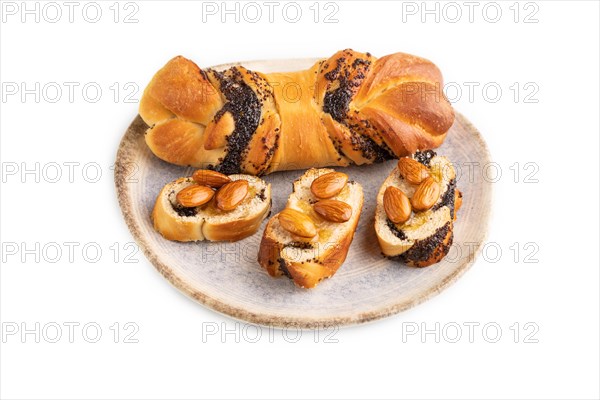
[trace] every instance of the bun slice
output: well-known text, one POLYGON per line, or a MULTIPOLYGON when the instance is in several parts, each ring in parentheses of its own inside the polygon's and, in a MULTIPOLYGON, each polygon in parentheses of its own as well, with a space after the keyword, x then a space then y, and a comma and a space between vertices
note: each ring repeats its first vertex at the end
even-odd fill
POLYGON ((446 157, 438 156, 434 151, 416 152, 412 157, 400 158, 398 165, 385 180, 378 193, 375 220, 375 230, 383 255, 415 267, 425 267, 438 262, 447 255, 453 240, 453 225, 456 213, 462 202, 462 194, 456 188, 456 174, 453 165, 446 157))
POLYGON ((213 241, 236 241, 255 234, 271 208, 271 186, 261 179, 253 176, 240 174, 226 176, 213 171, 199 170, 191 177, 183 177, 167 184, 158 195, 152 215, 155 230, 169 240, 185 242, 206 240, 213 241))
POLYGON ((332 277, 345 260, 357 226, 363 203, 363 193, 361 185, 353 181, 348 181, 347 175, 330 169, 319 169, 311 168, 293 183, 293 191, 284 210, 271 218, 265 229, 258 254, 258 262, 273 277, 287 276, 297 285, 304 288, 313 288, 323 279, 332 277))

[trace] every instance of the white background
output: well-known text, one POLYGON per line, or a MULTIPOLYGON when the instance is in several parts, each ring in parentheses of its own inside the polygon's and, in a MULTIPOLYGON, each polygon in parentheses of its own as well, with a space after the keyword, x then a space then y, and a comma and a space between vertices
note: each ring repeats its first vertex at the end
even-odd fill
POLYGON ((435 14, 422 16, 422 3, 337 2, 336 23, 324 23, 324 3, 316 24, 310 2, 300 4, 302 16, 297 24, 285 21, 280 3, 270 24, 267 6, 260 2, 263 20, 253 24, 231 15, 221 24, 221 14, 203 16, 202 3, 187 2, 136 1, 138 23, 123 23, 125 15, 136 9, 121 2, 117 24, 111 2, 99 2, 103 13, 97 24, 84 20, 81 1, 69 23, 68 7, 59 1, 63 19, 51 24, 56 12, 39 3, 40 20, 29 14, 23 24, 20 1, 15 16, 3 1, 0 49, 0 71, 4 97, 0 105, 2 178, 1 205, 1 238, 3 245, 0 294, 2 326, 0 392, 2 398, 158 398, 234 397, 599 398, 598 144, 599 6, 597 2, 499 2, 483 14, 484 3, 478 3, 470 21, 468 5, 458 1, 452 10, 439 2, 439 23, 435 14), (137 104, 125 102, 125 85, 133 81, 141 90, 155 71, 174 55, 182 54, 204 66, 239 60, 318 56, 328 56, 347 46, 379 56, 401 50, 428 58, 440 66, 446 80, 464 89, 454 106, 480 128, 503 175, 494 186, 494 215, 488 240, 503 251, 498 260, 492 248, 487 261, 481 255, 467 275, 437 297, 402 314, 367 325, 338 330, 329 341, 307 330, 295 344, 280 331, 264 331, 256 344, 248 341, 257 332, 196 304, 168 284, 139 252, 125 263, 132 238, 118 209, 111 170, 120 138, 136 113, 137 104), (22 83, 33 89, 38 81, 42 87, 54 81, 63 87, 62 99, 52 104, 55 92, 26 95, 6 93, 22 83), (60 181, 51 184, 57 170, 22 176, 22 168, 34 168, 37 161, 41 169, 53 162, 62 165, 60 181), (94 103, 83 97, 81 88, 90 81, 102 87, 102 97, 94 103), (410 329, 434 329, 436 322, 447 329, 437 343, 435 335, 405 335, 410 329), (84 259, 81 248, 89 242, 103 250, 96 263, 84 259), (92 328, 85 337, 80 330, 85 323, 97 323, 103 334, 96 344, 85 340, 95 336, 92 328), (536 183, 526 183, 524 164, 537 164, 536 183), (33 329, 36 323, 46 329, 37 344, 35 334, 21 335, 21 328, 33 329), (494 328, 483 334, 481 327, 488 322, 500 327, 503 335, 494 343, 494 328), (34 248, 47 249, 38 262, 22 248, 34 248), (495 92, 482 93, 483 85, 502 88, 502 96, 494 103, 495 92), (238 332, 225 335, 202 336, 211 328, 238 332), (70 344, 66 322, 80 323, 70 344), (71 103, 65 82, 79 83, 71 103), (87 163, 101 168, 102 177, 92 184, 96 168, 81 169, 87 163), (126 343, 124 335, 136 326, 135 343, 126 343), (70 261, 65 242, 79 242, 70 261), (64 162, 76 162, 72 184, 64 162), (62 247, 62 257, 53 263, 53 244, 62 247), (479 323, 470 342, 466 322, 479 323), (62 337, 54 344, 54 324, 62 325, 62 337), (462 338, 451 344, 456 325, 462 327, 462 338), (469 100, 468 82, 479 83, 469 100), (117 343, 110 327, 120 323, 117 343), (110 87, 116 82, 121 89, 117 99, 110 87), (493 23, 496 7, 503 12, 498 22, 493 23), (453 24, 457 7, 463 17, 453 24), (537 254, 524 262, 537 245, 537 254))

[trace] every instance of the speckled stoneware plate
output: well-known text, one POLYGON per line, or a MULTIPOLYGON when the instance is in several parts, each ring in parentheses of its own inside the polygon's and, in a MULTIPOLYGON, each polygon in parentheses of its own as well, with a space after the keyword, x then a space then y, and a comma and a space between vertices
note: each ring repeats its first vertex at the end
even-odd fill
MULTIPOLYGON (((344 325, 363 323, 396 314, 426 300, 450 285, 470 267, 479 251, 466 243, 483 243, 487 231, 491 205, 491 184, 484 179, 480 169, 474 168, 474 175, 467 176, 467 162, 480 163, 475 165, 483 166, 491 160, 485 142, 476 129, 462 115, 458 114, 456 120, 438 154, 447 156, 458 166, 457 186, 463 193, 463 204, 454 227, 454 245, 446 259, 435 265, 422 269, 412 268, 382 257, 373 227, 376 194, 381 184, 395 165, 395 161, 357 167, 339 168, 364 186, 364 206, 358 227, 346 260, 335 276, 320 283, 314 290, 298 289, 288 278, 272 279, 255 261, 265 221, 257 234, 235 243, 180 243, 168 241, 153 230, 150 215, 156 197, 163 185, 179 177, 191 175, 193 169, 170 165, 156 158, 144 143, 144 131, 148 128, 139 116, 134 119, 123 138, 117 153, 115 178, 119 202, 129 228, 148 259, 166 279, 183 292, 209 308, 238 319, 264 325, 310 328, 319 326, 344 325)), ((263 177, 272 184, 274 214, 283 208, 291 189, 291 182, 304 171, 285 171, 263 177)), ((264 72, 291 71, 310 67, 317 59, 296 59, 246 62, 240 63, 250 69, 264 72)), ((223 69, 234 64, 213 67, 223 69)))

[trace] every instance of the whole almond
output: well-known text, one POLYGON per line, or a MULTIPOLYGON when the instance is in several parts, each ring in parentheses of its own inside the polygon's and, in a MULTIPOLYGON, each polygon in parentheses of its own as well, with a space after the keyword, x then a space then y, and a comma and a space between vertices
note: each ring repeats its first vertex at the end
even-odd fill
POLYGON ((431 176, 422 182, 417 189, 414 194, 411 200, 412 206, 414 210, 419 211, 424 211, 429 209, 436 203, 440 196, 440 186, 431 176))
POLYGON ((217 208, 223 211, 230 211, 236 208, 246 197, 249 191, 249 185, 248 181, 241 179, 223 185, 217 192, 215 196, 216 204, 217 208))
POLYGON ((413 184, 420 184, 422 181, 430 176, 427 167, 415 160, 409 157, 401 157, 398 162, 398 168, 400 175, 410 183, 413 184))
POLYGON ((304 237, 296 235, 290 232, 290 236, 293 242, 300 242, 309 243, 313 241, 314 239, 314 237, 304 237))
POLYGON ((344 173, 338 172, 332 172, 323 175, 314 180, 311 185, 311 191, 317 198, 324 199, 330 198, 340 193, 346 184, 348 180, 348 176, 344 173))
POLYGON ((183 189, 176 195, 176 199, 179 204, 185 207, 197 207, 207 203, 211 200, 214 195, 214 190, 209 187, 195 184, 193 184, 183 189))
POLYGON ((335 222, 339 223, 348 221, 352 215, 352 207, 348 204, 342 201, 329 199, 330 200, 323 200, 319 201, 313 205, 314 211, 328 221, 335 222))
POLYGON ((278 218, 281 225, 284 229, 293 234, 298 236, 307 238, 314 237, 317 233, 316 226, 310 217, 299 211, 289 208, 287 208, 279 213, 278 218))
POLYGON ((412 210, 411 204, 408 198, 403 191, 396 187, 392 186, 388 186, 384 192, 383 201, 384 209, 389 220, 398 224, 406 222, 410 218, 412 210))
POLYGON ((201 185, 209 186, 215 188, 219 188, 228 183, 232 180, 227 176, 221 173, 215 171, 202 169, 194 172, 193 177, 194 181, 201 185))

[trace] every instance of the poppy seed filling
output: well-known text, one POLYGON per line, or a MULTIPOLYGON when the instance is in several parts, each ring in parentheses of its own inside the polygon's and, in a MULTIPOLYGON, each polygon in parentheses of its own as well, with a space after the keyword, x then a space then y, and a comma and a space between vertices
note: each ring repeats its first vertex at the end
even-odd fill
POLYGON ((437 210, 444 206, 448 207, 450 211, 450 215, 452 219, 454 218, 455 196, 456 196, 455 192, 456 186, 456 179, 454 178, 449 181, 447 189, 441 197, 441 201, 432 208, 433 212, 437 210))
POLYGON ((179 205, 172 205, 173 210, 180 216, 183 217, 192 217, 196 215, 197 211, 196 207, 186 207, 179 205))
MULTIPOLYGON (((349 67, 345 62, 345 57, 341 57, 336 60, 336 67, 323 75, 326 79, 332 83, 337 81, 338 85, 335 89, 327 91, 324 96, 323 103, 323 111, 331 115, 334 120, 348 128, 351 134, 352 148, 355 150, 361 151, 364 157, 375 162, 382 162, 395 157, 389 151, 377 144, 374 140, 367 136, 361 134, 357 129, 360 126, 349 124, 347 117, 350 109, 350 105, 356 88, 360 87, 368 72, 371 64, 371 60, 358 58, 349 67), (353 78, 350 74, 354 74, 353 78)), ((345 155, 341 148, 337 147, 338 153, 345 155)), ((327 63, 324 68, 328 67, 327 63)))
MULTIPOLYGON (((422 262, 427 260, 434 256, 437 251, 439 243, 441 243, 448 234, 450 227, 450 221, 437 230, 433 235, 424 240, 419 241, 412 246, 408 251, 397 256, 400 261, 405 262, 411 261, 414 262, 422 262)), ((450 246, 452 245, 453 237, 451 236, 447 244, 443 245, 441 250, 444 256, 448 253, 450 246)))
POLYGON ((261 104, 256 93, 244 82, 241 72, 237 68, 233 67, 224 72, 211 71, 220 83, 220 89, 227 101, 223 107, 215 116, 214 120, 217 123, 224 113, 230 112, 233 118, 235 127, 233 132, 227 136, 227 145, 226 154, 219 165, 214 168, 223 174, 233 174, 241 172, 241 168, 242 160, 249 144, 260 122, 261 114, 261 104))

